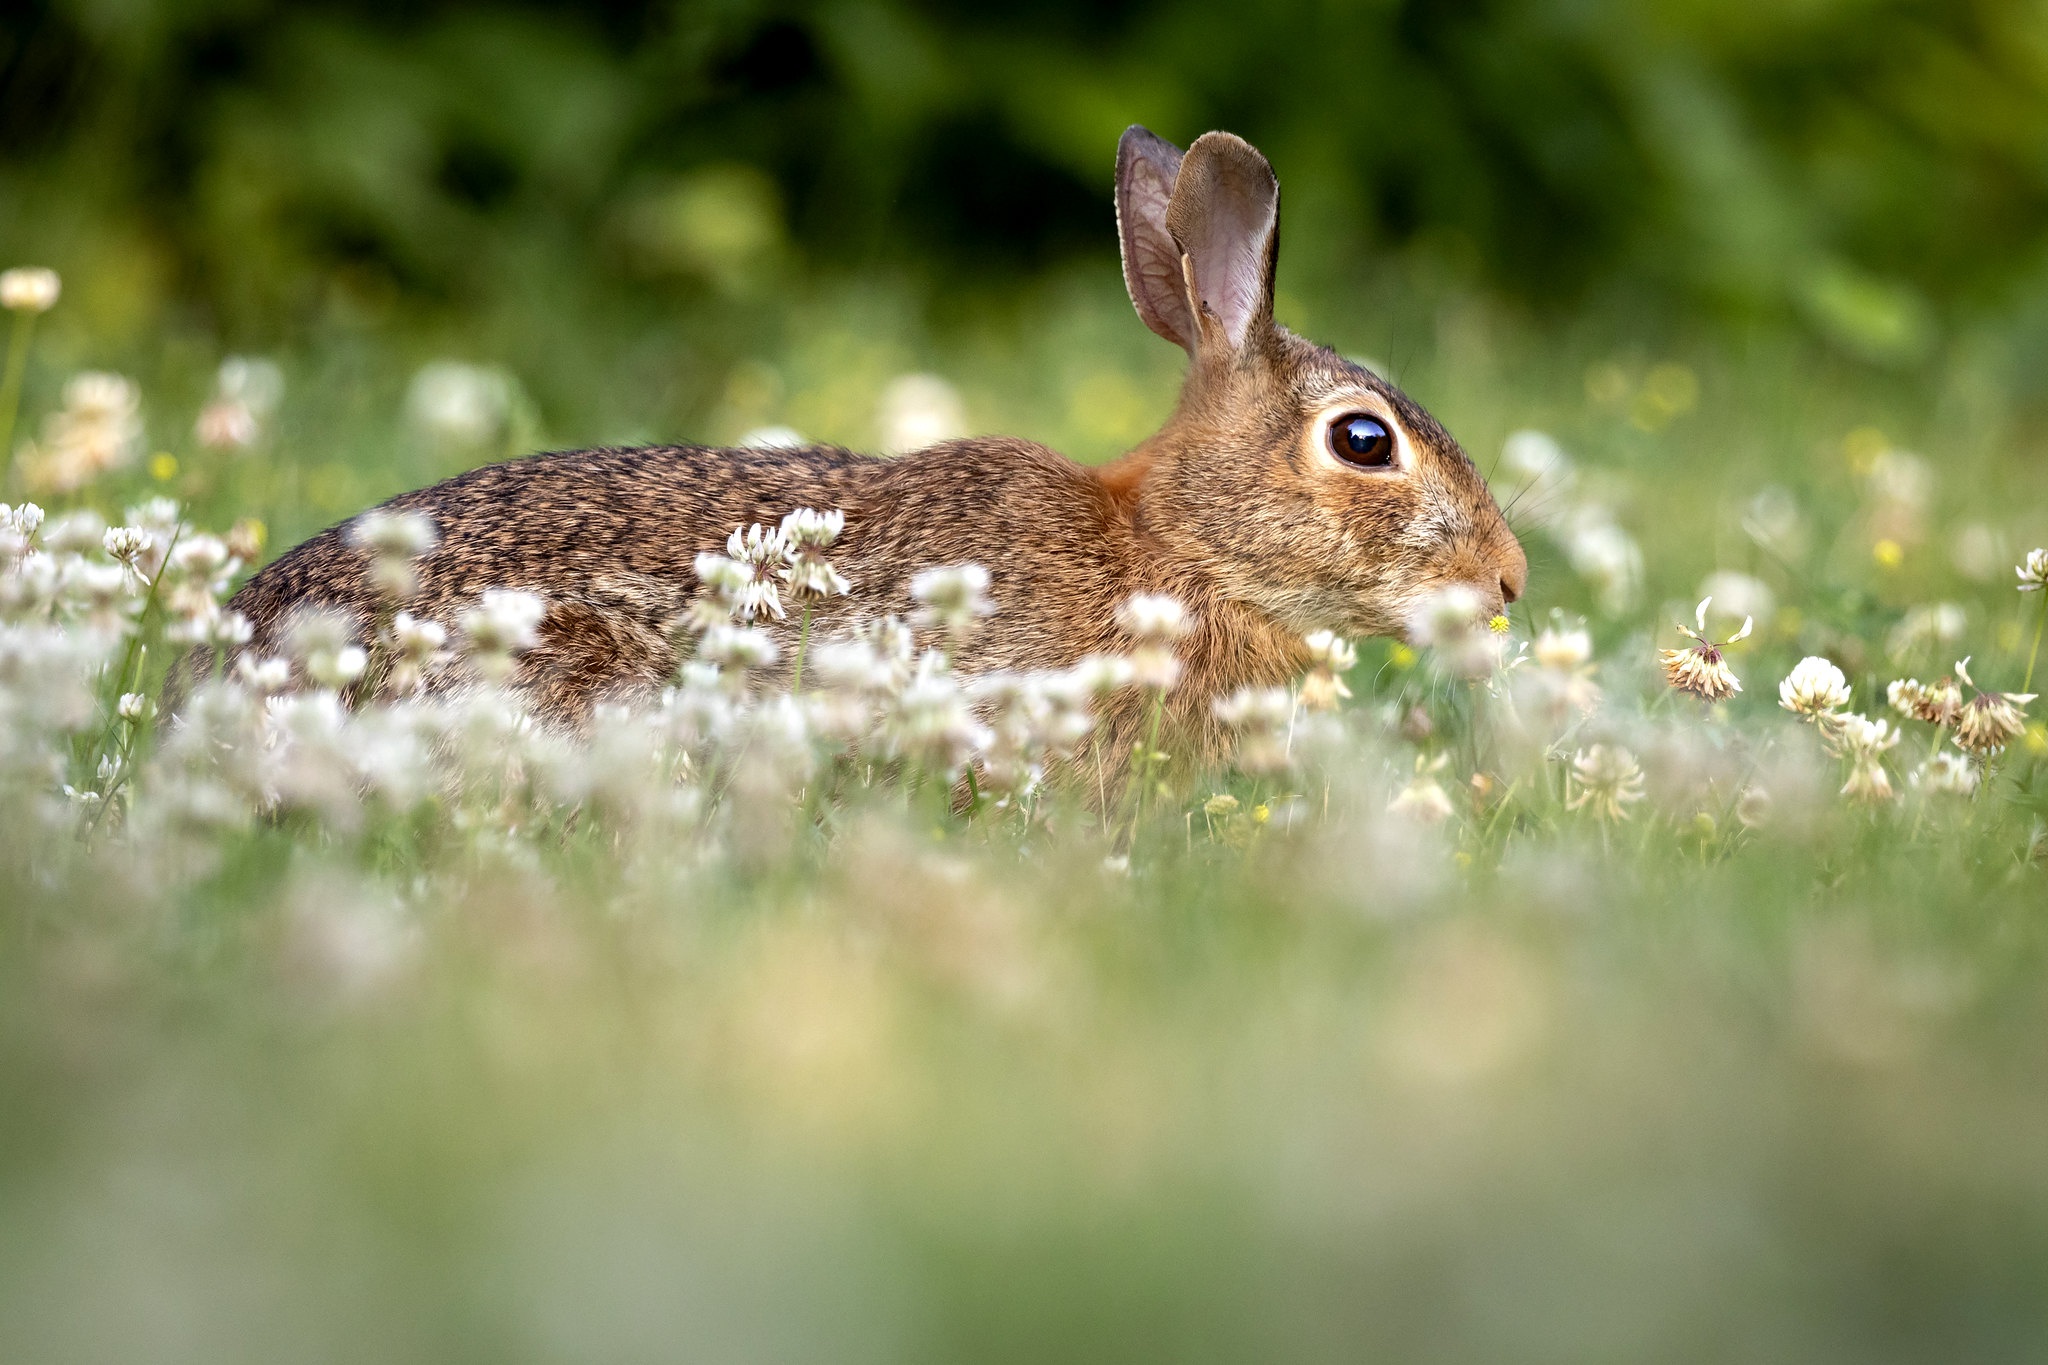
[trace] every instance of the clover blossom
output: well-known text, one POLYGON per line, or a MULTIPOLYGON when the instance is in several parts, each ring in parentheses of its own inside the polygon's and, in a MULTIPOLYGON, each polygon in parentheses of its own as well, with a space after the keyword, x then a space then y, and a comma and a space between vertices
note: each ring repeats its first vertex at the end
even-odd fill
POLYGON ((1710 703, 1717 702, 1742 691, 1741 683, 1723 657, 1722 650, 1747 638, 1753 628, 1753 617, 1747 617, 1735 634, 1725 641, 1711 641, 1703 634, 1712 597, 1701 600, 1696 612, 1697 630, 1678 623, 1676 628, 1695 642, 1684 649, 1659 651, 1669 686, 1676 690, 1693 694, 1710 703))
POLYGON ((1956 677, 1976 694, 1963 703, 1955 724, 1955 743, 1961 748, 1981 757, 1989 757, 2002 751, 2007 744, 2026 731, 2025 707, 2035 699, 2035 694, 1986 692, 1975 684, 1968 671, 1966 658, 1955 665, 1956 677))
POLYGON ((1829 659, 1819 656, 1809 656, 1801 660, 1781 682, 1779 690, 1780 704, 1783 709, 1823 725, 1851 701, 1851 689, 1842 670, 1829 659))
POLYGON ((1630 819, 1628 808, 1645 797, 1645 778, 1637 758, 1625 748, 1615 745, 1595 744, 1575 754, 1570 773, 1570 794, 1565 804, 1569 810, 1587 809, 1595 817, 1606 824, 1630 819))
POLYGON ((1172 647, 1191 633, 1196 621, 1178 599, 1166 594, 1136 594, 1122 602, 1115 611, 1115 622, 1132 639, 1134 647, 1129 655, 1133 682, 1144 689, 1162 693, 1171 689, 1179 680, 1182 666, 1172 647))

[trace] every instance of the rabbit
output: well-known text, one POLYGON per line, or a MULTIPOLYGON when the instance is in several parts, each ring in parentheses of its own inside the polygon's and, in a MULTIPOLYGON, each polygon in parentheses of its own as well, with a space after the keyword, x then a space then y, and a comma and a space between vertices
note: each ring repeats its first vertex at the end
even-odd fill
MULTIPOLYGON (((995 611, 955 661, 961 673, 1065 668, 1088 654, 1126 649, 1114 610, 1135 593, 1171 594, 1193 614, 1195 629, 1178 647, 1183 677, 1167 698, 1165 734, 1204 757, 1221 751, 1212 702, 1240 687, 1284 685, 1303 669, 1306 632, 1402 636, 1421 601, 1447 585, 1465 585, 1493 612, 1524 591, 1527 560, 1473 461, 1429 414, 1381 377, 1279 326, 1272 314, 1280 194, 1268 160, 1235 134, 1208 132, 1183 151, 1138 125, 1119 143, 1114 194, 1125 282, 1140 319, 1190 357, 1178 405, 1161 430, 1109 465, 1085 467, 1037 443, 998 436, 953 440, 889 460, 827 446, 769 449, 668 446, 566 450, 483 467, 383 505, 430 516, 440 540, 419 562, 411 613, 450 625, 489 588, 526 589, 546 599, 536 647, 520 656, 512 682, 540 718, 575 728, 601 703, 651 698, 678 670, 675 624, 699 589, 692 560, 744 523, 772 523, 797 507, 844 510, 845 530, 829 555, 854 588, 817 608, 810 638, 822 641, 886 613, 911 614, 910 578, 922 568, 973 561, 987 568, 995 611)), ((257 573, 230 602, 253 627, 247 651, 279 654, 294 610, 313 605, 341 611, 362 636, 378 618, 377 597, 345 522, 300 544, 257 573)), ((1104 706, 1096 732, 1112 756, 1130 754, 1149 704, 1128 690, 1104 706)), ((445 690, 466 682, 460 662, 427 684, 445 690)), ((785 666, 795 646, 795 622, 777 623, 785 666)))

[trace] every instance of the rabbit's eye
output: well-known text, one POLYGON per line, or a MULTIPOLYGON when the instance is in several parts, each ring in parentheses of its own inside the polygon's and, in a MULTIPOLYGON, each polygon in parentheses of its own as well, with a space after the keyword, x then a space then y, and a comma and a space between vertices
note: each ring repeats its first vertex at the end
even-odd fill
POLYGON ((1393 439, 1386 425, 1377 418, 1364 414, 1350 414, 1333 421, 1329 431, 1329 442, 1332 453, 1344 463, 1362 467, 1381 468, 1394 464, 1395 449, 1393 439))

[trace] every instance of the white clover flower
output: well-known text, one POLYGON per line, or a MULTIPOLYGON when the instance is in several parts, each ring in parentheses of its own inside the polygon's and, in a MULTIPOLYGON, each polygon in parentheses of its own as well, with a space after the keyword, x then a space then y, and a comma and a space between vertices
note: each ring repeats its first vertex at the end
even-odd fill
POLYGON ((877 421, 883 450, 892 453, 914 451, 965 434, 965 407, 955 389, 943 379, 931 374, 907 374, 894 379, 882 392, 877 421))
POLYGON ((502 370, 449 361, 436 361, 421 368, 412 379, 406 399, 407 416, 416 428, 435 442, 453 446, 470 447, 481 445, 502 430, 510 415, 514 391, 513 380, 502 370))
POLYGON ((1304 642, 1310 659, 1310 668, 1300 687, 1301 701, 1311 710, 1334 710, 1341 700, 1350 698, 1351 693, 1342 676, 1357 664, 1357 652, 1349 642, 1326 629, 1308 635, 1304 642))
POLYGON ((989 747, 994 734, 976 719, 966 696, 939 656, 929 653, 922 658, 918 670, 900 692, 883 725, 883 741, 888 751, 930 770, 949 775, 957 773, 973 755, 989 747))
MULTIPOLYGON (((45 510, 31 501, 12 506, 0 502, 0 526, 25 538, 33 538, 44 524, 45 510)), ((83 550, 98 542, 99 534, 97 530, 82 544, 51 545, 45 537, 45 547, 54 550, 83 550)), ((83 517, 89 520, 97 520, 97 515, 85 509, 78 512, 67 514, 67 518, 83 517)), ((103 529, 105 523, 101 520, 98 525, 103 529)))
POLYGON ((421 512, 377 509, 360 515, 350 526, 347 536, 349 543, 370 555, 370 581, 381 596, 391 600, 409 600, 418 590, 415 561, 435 548, 440 538, 433 517, 421 512))
POLYGON ((1635 540, 1613 520, 1607 509, 1588 504, 1573 510, 1565 525, 1565 546, 1573 569, 1594 588, 1602 610, 1610 615, 1619 615, 1631 609, 1640 594, 1643 571, 1642 551, 1635 540))
POLYGON ((224 649, 235 649, 247 644, 253 638, 254 626, 243 613, 216 609, 204 617, 204 629, 196 643, 224 649))
POLYGON ((1959 753, 1941 752, 1928 759, 1911 777, 1913 786, 1929 793, 1965 797, 1974 796, 1980 781, 1978 766, 1969 758, 1959 753))
POLYGON ((2029 552, 2025 560, 2016 568, 2019 592, 2041 591, 2048 586, 2048 548, 2037 548, 2029 552))
POLYGON ((41 267, 15 267, 0 273, 0 309, 39 315, 55 306, 61 294, 61 279, 55 271, 41 267))
POLYGON ((79 489, 105 473, 130 463, 139 451, 143 433, 139 389, 123 376, 101 372, 82 372, 68 381, 62 393, 63 407, 46 420, 40 442, 25 451, 23 472, 31 487, 63 493, 79 489))
POLYGON ((764 629, 729 624, 712 627, 704 636, 699 648, 700 657, 723 668, 740 672, 757 672, 773 666, 779 657, 779 650, 772 636, 764 629))
POLYGON ((837 509, 825 511, 809 508, 799 508, 785 515, 779 528, 786 544, 802 549, 824 549, 834 543, 843 531, 845 522, 844 512, 837 509))
POLYGON ((1508 646, 1508 636, 1492 628, 1484 600, 1468 585, 1452 584, 1431 592, 1414 607, 1408 618, 1408 639, 1414 644, 1432 651, 1433 660, 1442 671, 1454 677, 1477 679, 1488 677, 1501 666, 1508 646))
POLYGON ((1172 646, 1192 632, 1196 621, 1177 598, 1161 594, 1137 594, 1125 600, 1115 611, 1116 624, 1133 638, 1134 647, 1129 657, 1133 682, 1148 690, 1165 692, 1177 684, 1183 667, 1172 646))
POLYGON ((1124 632, 1140 643, 1170 644, 1185 638, 1193 630, 1193 618, 1177 598, 1163 594, 1139 594, 1126 599, 1116 610, 1116 623, 1124 632))
POLYGON ((142 719, 149 713, 150 705, 148 697, 141 693, 130 692, 121 694, 117 704, 117 713, 121 719, 132 723, 142 719))
POLYGON ((1564 629, 1552 626, 1542 631, 1533 644, 1532 653, 1539 667, 1563 673, 1573 673, 1590 663, 1593 651, 1590 634, 1584 627, 1564 629))
POLYGON ((778 533, 756 525, 751 541, 736 529, 729 538, 726 556, 700 551, 694 559, 695 572, 708 593, 695 601, 686 616, 686 624, 699 631, 732 621, 751 622, 765 615, 780 620, 786 616, 776 583, 762 573, 762 567, 786 561, 786 545, 778 533))
POLYGON ((1068 685, 1092 700, 1133 684, 1136 680, 1133 662, 1123 655, 1090 654, 1077 661, 1063 676, 1068 685))
POLYGON ((1946 651, 1960 641, 1967 631, 1968 620, 1966 610, 1958 604, 1945 602, 1921 605, 1910 610, 1886 637, 1886 654, 1895 661, 1902 661, 1917 654, 1946 651))
POLYGON ((1389 812, 1423 824, 1441 824, 1455 814, 1455 807, 1441 785, 1433 776, 1419 772, 1396 795, 1389 804, 1389 812))
POLYGON ((1836 716, 1831 728, 1835 744, 1851 763, 1850 776, 1840 791, 1843 796, 1863 804, 1881 804, 1893 800, 1896 794, 1881 756, 1897 745, 1901 736, 1885 719, 1870 719, 1855 712, 1836 716))
POLYGON ((211 579, 229 568, 234 559, 223 539, 209 534, 193 534, 183 538, 172 548, 168 561, 169 572, 180 575, 211 579))
POLYGON ((1612 823, 1630 818, 1628 807, 1643 799, 1645 794, 1645 779, 1638 760, 1626 749, 1617 745, 1595 744, 1575 754, 1570 775, 1571 794, 1566 803, 1569 810, 1587 809, 1601 822, 1612 823))
POLYGON ((314 682, 320 686, 337 690, 350 684, 362 675, 367 665, 367 653, 359 646, 351 644, 331 652, 316 653, 308 656, 307 669, 314 682))
POLYGON ((1826 657, 1810 656, 1801 660, 1781 682, 1779 691, 1781 707, 1808 719, 1819 720, 1832 715, 1851 702, 1851 690, 1845 676, 1839 667, 1826 657))
POLYGON ((777 572, 795 597, 819 599, 847 595, 851 590, 851 583, 824 558, 823 551, 835 542, 844 529, 844 513, 836 509, 822 512, 812 508, 799 508, 786 515, 781 522, 780 533, 788 550, 788 565, 777 572))
POLYGON ((771 528, 760 524, 753 524, 743 528, 736 528, 730 533, 726 546, 726 554, 730 559, 756 568, 775 567, 786 563, 789 557, 790 544, 780 527, 771 528))
POLYGON ((478 606, 465 612, 457 622, 468 655, 488 677, 501 678, 511 673, 512 657, 538 644, 538 628, 546 612, 546 600, 535 592, 507 589, 486 589, 481 596, 478 606))
POLYGON ((913 576, 910 583, 910 595, 922 605, 913 622, 920 627, 940 629, 956 643, 968 637, 982 620, 994 613, 995 607, 988 597, 990 574, 980 564, 966 563, 926 569, 913 576))
POLYGON ((121 526, 106 530, 102 537, 103 548, 110 557, 120 563, 134 566, 153 545, 153 537, 149 532, 133 526, 121 526))
POLYGON ((265 696, 281 692, 290 684, 290 665, 286 660, 274 657, 262 658, 244 653, 237 659, 234 670, 235 679, 254 694, 265 696))
POLYGON ((395 614, 389 631, 388 642, 393 660, 391 686, 401 694, 416 691, 429 671, 446 659, 447 630, 436 621, 414 617, 410 612, 402 610, 395 614))
POLYGON ((409 560, 427 553, 437 546, 439 538, 434 519, 428 514, 412 510, 393 511, 378 509, 360 515, 351 525, 348 534, 349 542, 377 556, 409 560))
POLYGON ((217 371, 213 395, 202 408, 193 426, 196 439, 206 447, 231 451, 245 451, 254 447, 261 438, 265 421, 277 407, 283 395, 284 381, 281 369, 273 362, 259 358, 232 356, 224 360, 217 371))
POLYGON ((750 429, 738 439, 737 444, 740 448, 773 450, 786 449, 800 449, 812 443, 800 432, 791 426, 776 424, 750 429))
POLYGON ((1285 689, 1246 687, 1212 702, 1212 713, 1235 740, 1235 762, 1241 771, 1256 775, 1277 775, 1290 767, 1288 744, 1290 723, 1293 718, 1293 700, 1285 689))

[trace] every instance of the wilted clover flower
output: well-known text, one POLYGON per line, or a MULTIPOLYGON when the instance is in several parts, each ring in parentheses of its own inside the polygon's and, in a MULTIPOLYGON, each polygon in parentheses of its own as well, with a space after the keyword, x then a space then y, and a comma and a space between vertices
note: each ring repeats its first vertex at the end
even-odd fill
POLYGON ((349 542, 370 556, 370 580, 380 595, 387 599, 400 601, 412 598, 418 587, 414 562, 438 545, 438 532, 431 516, 417 511, 391 511, 380 509, 361 514, 350 526, 347 536, 349 542))
POLYGON ((1723 649, 1748 637, 1753 627, 1753 618, 1745 618, 1743 625, 1726 641, 1715 642, 1705 638, 1706 619, 1712 598, 1702 599, 1696 612, 1697 630, 1679 623, 1677 628, 1695 642, 1685 649, 1659 651, 1669 685, 1677 690, 1691 693, 1710 703, 1722 700, 1741 691, 1741 685, 1722 655, 1723 649))
POLYGON ((1236 766, 1247 774, 1276 776, 1289 768, 1288 734, 1293 714, 1293 701, 1285 689, 1246 687, 1212 702, 1213 714, 1234 737, 1236 766))
POLYGON ((1571 793, 1566 803, 1569 810, 1588 809, 1596 818, 1609 823, 1629 819, 1628 807, 1645 797, 1645 780, 1640 764, 1628 750, 1619 746, 1596 744, 1575 754, 1570 777, 1571 793))
POLYGON ((1342 676, 1357 664, 1357 652, 1349 642, 1325 629, 1308 635, 1305 640, 1311 668, 1299 687, 1302 704, 1312 710, 1334 710, 1340 701, 1352 695, 1342 676))
POLYGON ((0 307, 10 311, 32 314, 46 312, 57 303, 61 290, 61 279, 55 271, 41 267, 15 267, 0 273, 0 307))
POLYGON ((787 551, 788 565, 778 571, 793 596, 800 598, 822 598, 848 595, 852 585, 824 558, 823 551, 835 542, 844 529, 844 513, 836 509, 823 512, 808 508, 800 508, 784 516, 780 529, 787 551))
POLYGON ((968 563, 928 569, 914 575, 910 584, 911 596, 922 605, 913 621, 921 628, 940 628, 956 645, 966 640, 981 620, 993 614, 995 607, 987 597, 990 581, 988 571, 979 564, 968 563))
POLYGON ((1980 776, 1976 765, 1970 758, 1955 753, 1944 752, 1933 755, 1912 777, 1913 784, 1922 790, 1931 793, 1968 797, 1974 794, 1979 784, 1980 776))
POLYGON ((2010 741, 2024 733, 2026 727, 2024 710, 2036 695, 1988 692, 1980 690, 1969 675, 1967 658, 1955 664, 1956 677, 1977 694, 1963 703, 1955 724, 1957 745, 1974 754, 1987 757, 2001 751, 2010 741))
POLYGON ((1826 722, 1851 701, 1851 689, 1841 669, 1829 659, 1819 656, 1810 656, 1801 660, 1781 682, 1779 690, 1781 707, 1809 720, 1826 722))
POLYGON ((1892 800, 1896 794, 1882 760, 1883 753, 1898 745, 1900 734, 1883 718, 1873 720, 1855 712, 1838 717, 1833 730, 1838 746, 1851 763, 1851 773, 1840 792, 1843 796, 1867 804, 1878 804, 1892 800))
POLYGON ((2018 590, 2022 592, 2042 591, 2048 584, 2048 548, 2037 548, 2029 552, 2023 563, 2017 567, 2018 590))
POLYGON ((538 643, 537 630, 546 612, 546 601, 537 593, 508 589, 488 589, 483 592, 477 606, 465 612, 457 621, 468 657, 486 677, 499 681, 511 674, 513 657, 538 643))
POLYGON ((1904 715, 1944 728, 1954 724, 1962 711, 1962 697, 1960 689, 1952 677, 1931 685, 1912 679, 1895 680, 1887 688, 1887 699, 1892 708, 1904 715))

